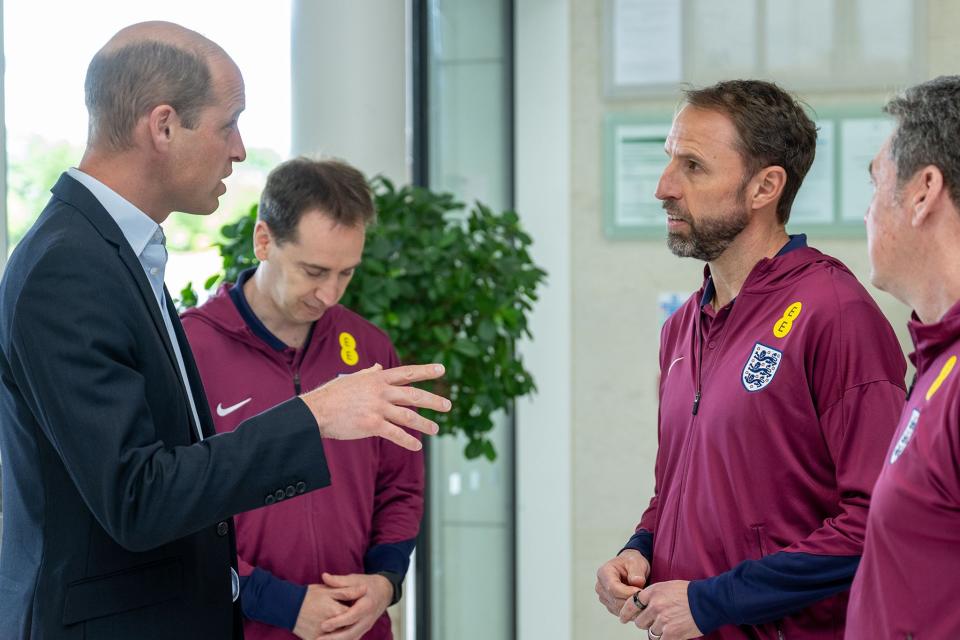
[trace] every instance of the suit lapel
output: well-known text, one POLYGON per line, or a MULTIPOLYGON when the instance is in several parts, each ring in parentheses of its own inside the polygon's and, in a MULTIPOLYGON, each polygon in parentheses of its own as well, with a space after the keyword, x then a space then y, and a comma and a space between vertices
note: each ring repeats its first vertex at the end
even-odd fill
MULTIPOLYGON (((156 330, 162 342, 170 365, 173 369, 181 391, 181 397, 186 405, 188 420, 191 424, 190 435, 192 440, 196 440, 196 429, 193 424, 193 419, 179 367, 161 312, 152 288, 141 264, 115 221, 88 189, 64 172, 51 190, 55 196, 74 207, 79 213, 85 216, 107 242, 116 247, 120 259, 133 279, 142 302, 146 307, 156 330)), ((171 315, 171 321, 178 336, 183 333, 175 310, 171 315)), ((184 339, 178 338, 183 353, 184 339)), ((167 300, 169 296, 164 286, 164 295, 167 300)), ((207 429, 203 429, 205 438, 207 429)))
POLYGON ((184 366, 193 396, 194 402, 204 438, 215 435, 212 418, 202 381, 180 319, 171 297, 164 285, 164 296, 176 338, 179 344, 184 366))
POLYGON ((132 250, 126 242, 118 248, 119 256, 136 283, 140 295, 149 312, 155 328, 162 339, 167 356, 171 365, 177 372, 179 377, 179 369, 169 336, 152 288, 144 272, 143 267, 138 258, 134 255, 132 250))

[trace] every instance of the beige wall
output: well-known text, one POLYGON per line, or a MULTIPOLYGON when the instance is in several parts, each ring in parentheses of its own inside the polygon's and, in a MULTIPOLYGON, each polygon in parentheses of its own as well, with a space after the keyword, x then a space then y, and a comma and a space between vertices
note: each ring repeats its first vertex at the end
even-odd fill
MULTIPOLYGON (((672 257, 662 240, 611 241, 602 234, 601 132, 604 113, 653 106, 673 107, 675 102, 612 101, 603 97, 602 70, 603 0, 575 0, 571 6, 571 232, 572 345, 573 593, 573 637, 579 639, 638 638, 635 627, 621 627, 597 602, 593 589, 597 567, 617 552, 630 534, 652 491, 656 438, 656 382, 660 315, 656 297, 660 292, 696 290, 702 279, 702 263, 672 257)), ((928 4, 928 68, 931 75, 960 72, 955 32, 960 24, 960 3, 931 0, 928 4)), ((865 238, 833 239, 810 235, 810 244, 841 259, 863 280, 869 275, 865 238)), ((888 295, 871 290, 904 342, 907 310, 888 295)), ((884 101, 886 94, 856 94, 815 94, 804 96, 817 105, 828 105, 850 99, 884 101)))

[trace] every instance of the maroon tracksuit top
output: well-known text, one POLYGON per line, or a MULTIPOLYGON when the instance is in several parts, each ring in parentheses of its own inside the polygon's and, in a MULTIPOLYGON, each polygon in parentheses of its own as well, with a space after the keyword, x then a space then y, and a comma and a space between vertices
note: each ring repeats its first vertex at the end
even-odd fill
MULTIPOLYGON (((249 576, 255 567, 299 586, 322 582, 321 574, 365 574, 364 556, 373 547, 416 538, 422 516, 424 475, 422 452, 411 452, 379 437, 348 441, 324 439, 324 448, 331 476, 331 486, 235 516, 240 576, 249 576)), ((338 376, 352 373, 379 363, 387 369, 400 364, 388 337, 377 327, 340 305, 329 308, 316 323, 304 348, 278 351, 252 332, 228 293, 233 286, 228 284, 202 306, 184 313, 183 321, 203 382, 217 432, 231 431, 244 420, 296 395, 295 382, 304 393, 338 376)), ((297 637, 283 628, 245 619, 244 632, 248 640, 285 640, 297 637)), ((389 618, 385 613, 365 636, 364 640, 385 640, 392 637, 389 618)))
POLYGON ((923 325, 915 318, 908 324, 916 350, 910 357, 917 369, 917 377, 886 456, 876 485, 869 515, 863 558, 852 588, 846 637, 853 640, 908 638, 939 640, 960 638, 960 367, 956 366, 960 351, 960 303, 955 304, 938 323, 923 325))
POLYGON ((847 591, 761 624, 745 619, 751 603, 739 600, 741 574, 730 571, 743 561, 760 559, 783 550, 800 558, 815 556, 858 556, 861 552, 870 494, 904 400, 905 362, 893 331, 871 297, 841 262, 805 246, 755 264, 733 304, 716 311, 702 302, 703 288, 667 320, 661 335, 659 445, 655 473, 655 493, 636 530, 653 533, 651 582, 679 579, 695 581, 731 572, 720 593, 707 594, 708 582, 691 584, 691 605, 700 596, 725 617, 708 638, 842 638, 847 591), (699 390, 697 414, 692 409, 699 390))

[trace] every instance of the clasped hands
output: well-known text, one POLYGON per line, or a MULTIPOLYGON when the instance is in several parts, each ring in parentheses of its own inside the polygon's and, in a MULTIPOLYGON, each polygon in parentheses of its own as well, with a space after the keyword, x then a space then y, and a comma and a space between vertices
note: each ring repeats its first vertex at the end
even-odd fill
POLYGON ((599 568, 597 575, 596 592, 601 603, 624 624, 632 622, 639 628, 647 630, 650 640, 685 640, 702 636, 692 616, 687 595, 688 581, 678 580, 662 582, 647 586, 650 573, 650 565, 644 556, 637 551, 628 548, 599 568))
POLYGON ((393 597, 393 585, 384 576, 359 574, 335 575, 324 573, 322 577, 323 584, 310 584, 292 633, 303 640, 355 640, 360 638, 369 630, 388 607, 393 597))

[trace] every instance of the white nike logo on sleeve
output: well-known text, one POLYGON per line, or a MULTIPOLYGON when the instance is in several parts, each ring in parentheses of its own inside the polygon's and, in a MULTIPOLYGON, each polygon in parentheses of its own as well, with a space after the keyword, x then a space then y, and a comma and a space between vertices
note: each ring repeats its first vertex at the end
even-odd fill
POLYGON ((680 361, 684 359, 684 355, 679 357, 675 358, 670 364, 667 371, 667 374, 669 374, 673 367, 680 361))
POLYGON ((216 410, 217 416, 224 417, 244 406, 252 400, 252 397, 250 397, 238 403, 228 407, 223 407, 222 403, 218 403, 216 410))

